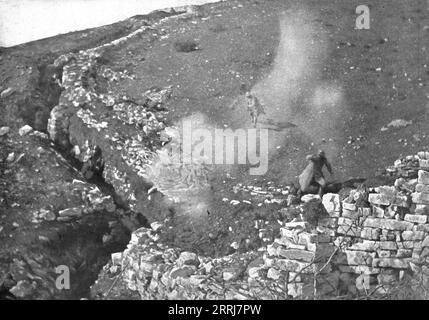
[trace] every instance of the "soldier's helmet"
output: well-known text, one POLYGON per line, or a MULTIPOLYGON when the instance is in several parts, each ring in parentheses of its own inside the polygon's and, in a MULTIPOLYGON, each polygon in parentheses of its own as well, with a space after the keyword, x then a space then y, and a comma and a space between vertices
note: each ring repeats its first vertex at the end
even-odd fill
POLYGON ((318 150, 318 156, 322 157, 326 157, 324 150, 320 150, 322 149, 318 150))

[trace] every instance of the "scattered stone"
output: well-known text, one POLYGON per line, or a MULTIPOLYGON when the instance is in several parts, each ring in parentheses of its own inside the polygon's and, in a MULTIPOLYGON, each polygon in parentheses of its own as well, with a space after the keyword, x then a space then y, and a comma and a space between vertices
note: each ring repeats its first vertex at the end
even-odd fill
POLYGON ((288 291, 288 295, 293 297, 294 298, 298 297, 303 296, 303 283, 290 283, 287 285, 288 291))
POLYGON ((425 185, 429 185, 429 172, 423 170, 419 170, 418 173, 418 183, 421 184, 425 185))
POLYGON ((74 207, 76 208, 69 208, 59 211, 59 213, 58 213, 60 217, 78 217, 82 216, 82 208, 78 207, 74 207))
POLYGON ((160 222, 154 222, 150 224, 151 227, 155 232, 160 230, 163 226, 160 222))
POLYGON ((274 268, 269 268, 267 273, 267 277, 270 279, 276 280, 280 279, 281 275, 281 272, 278 270, 274 268))
POLYGON ((10 128, 6 126, 4 126, 0 128, 0 137, 6 135, 10 132, 10 128))
POLYGON ((229 268, 229 269, 224 271, 222 274, 223 280, 226 281, 236 280, 238 278, 239 274, 238 270, 237 269, 229 268))
POLYGON ((264 268, 262 267, 253 267, 248 269, 248 274, 250 278, 259 278, 260 276, 260 271, 264 268))
POLYGON ((302 202, 306 203, 311 201, 315 201, 315 200, 319 201, 320 199, 319 195, 308 194, 303 196, 302 195, 301 200, 302 202))
POLYGON ((44 209, 40 209, 38 215, 38 216, 40 219, 44 219, 48 221, 54 221, 56 219, 56 215, 50 210, 44 209))
POLYGON ((26 280, 20 280, 16 285, 9 290, 15 297, 19 298, 23 298, 28 296, 32 294, 35 288, 34 284, 33 284, 26 280))
POLYGON ((322 203, 324 206, 327 212, 331 215, 332 213, 336 213, 340 212, 341 208, 341 204, 339 195, 337 194, 332 193, 328 193, 324 195, 323 196, 322 203))
POLYGON ((3 99, 7 98, 9 96, 14 93, 14 89, 9 87, 10 88, 8 88, 4 90, 0 93, 0 97, 3 99))
POLYGON ((105 234, 102 236, 102 240, 103 244, 107 244, 109 242, 113 239, 113 236, 109 234, 105 234))
POLYGON ((197 255, 194 253, 184 251, 186 252, 182 252, 177 260, 177 264, 180 266, 189 265, 193 265, 197 267, 199 266, 200 262, 197 255))
POLYGON ((38 238, 39 241, 46 243, 50 241, 51 240, 47 237, 42 235, 39 235, 38 238))
POLYGON ((230 244, 230 248, 231 246, 234 250, 238 250, 239 246, 238 242, 234 241, 234 242, 230 244))
POLYGON ((11 153, 7 156, 6 161, 10 163, 14 161, 15 159, 15 153, 13 152, 11 153))
POLYGON ((19 129, 19 134, 20 136, 24 136, 33 131, 33 128, 32 127, 28 125, 25 125, 19 129))
POLYGON ((300 221, 302 222, 291 222, 285 223, 285 228, 288 229, 294 229, 296 228, 305 230, 309 228, 309 224, 308 222, 304 222, 300 221))
POLYGON ((387 127, 400 128, 405 127, 412 124, 412 120, 408 121, 401 119, 396 119, 392 121, 387 125, 387 127))

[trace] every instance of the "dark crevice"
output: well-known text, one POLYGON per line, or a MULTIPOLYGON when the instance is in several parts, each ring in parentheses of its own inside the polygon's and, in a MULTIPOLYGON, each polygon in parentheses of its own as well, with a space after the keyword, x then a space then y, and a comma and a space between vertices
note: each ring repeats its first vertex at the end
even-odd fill
MULTIPOLYGON (((82 162, 71 153, 69 148, 65 148, 58 144, 54 144, 52 148, 62 156, 72 168, 78 171, 84 180, 97 186, 103 194, 111 196, 117 208, 114 213, 102 212, 96 212, 85 215, 77 221, 69 222, 55 223, 44 230, 55 233, 54 239, 43 247, 47 250, 42 253, 55 265, 65 264, 71 268, 71 288, 51 298, 57 299, 76 299, 89 297, 90 287, 94 282, 102 268, 109 260, 111 253, 124 250, 130 239, 132 231, 141 226, 149 227, 149 223, 143 215, 132 212, 127 204, 115 191, 113 186, 105 181, 103 177, 104 163, 102 152, 96 145, 94 155, 86 162, 82 162), (103 240, 103 236, 110 233, 115 235, 113 240, 105 244, 103 240), (113 230, 111 227, 112 221, 116 221, 113 230)), ((58 68, 49 63, 44 62, 37 67, 37 75, 31 84, 33 88, 25 98, 18 102, 19 115, 25 122, 39 131, 47 133, 47 126, 50 112, 59 102, 62 90, 59 81, 62 77, 62 68, 58 68)), ((13 295, 9 292, 9 288, 2 285, 0 289, 0 299, 13 299, 13 295)), ((95 80, 93 73, 88 72, 86 79, 88 85, 95 80)))

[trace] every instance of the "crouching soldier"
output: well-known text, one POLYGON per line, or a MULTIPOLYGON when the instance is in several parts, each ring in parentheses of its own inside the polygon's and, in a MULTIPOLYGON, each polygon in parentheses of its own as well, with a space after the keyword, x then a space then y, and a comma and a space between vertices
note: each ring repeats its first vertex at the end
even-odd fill
POLYGON ((321 198, 325 190, 326 185, 326 181, 323 174, 323 169, 324 165, 332 176, 333 173, 332 168, 326 157, 324 150, 320 150, 316 155, 310 155, 305 158, 309 161, 307 166, 304 170, 299 177, 300 191, 306 193, 312 192, 312 186, 317 185, 318 187, 318 193, 321 198))

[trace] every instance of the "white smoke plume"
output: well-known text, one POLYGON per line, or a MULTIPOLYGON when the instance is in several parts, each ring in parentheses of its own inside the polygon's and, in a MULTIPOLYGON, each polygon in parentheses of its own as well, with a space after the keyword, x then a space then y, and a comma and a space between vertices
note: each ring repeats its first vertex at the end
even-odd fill
MULTIPOLYGON (((280 27, 280 38, 272 70, 267 76, 255 85, 252 91, 263 100, 266 107, 266 117, 279 123, 291 122, 297 126, 294 130, 300 130, 305 141, 312 142, 315 148, 319 146, 326 149, 328 156, 335 157, 339 151, 335 142, 320 146, 321 138, 333 141, 342 135, 342 130, 338 123, 348 112, 343 89, 334 82, 323 80, 322 73, 325 61, 330 53, 330 49, 328 45, 328 33, 319 25, 315 25, 316 16, 306 7, 288 9, 281 17, 279 21, 280 27)), ((273 134, 270 143, 270 155, 276 145, 282 145, 288 135, 283 131, 273 134)))

